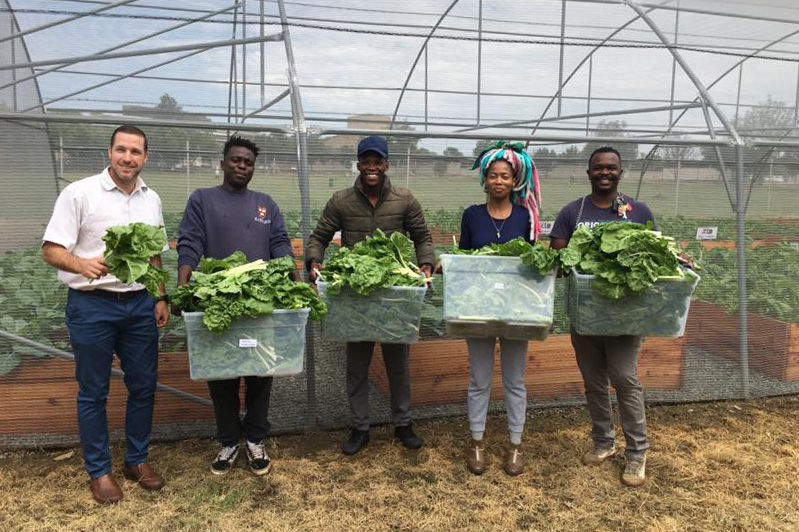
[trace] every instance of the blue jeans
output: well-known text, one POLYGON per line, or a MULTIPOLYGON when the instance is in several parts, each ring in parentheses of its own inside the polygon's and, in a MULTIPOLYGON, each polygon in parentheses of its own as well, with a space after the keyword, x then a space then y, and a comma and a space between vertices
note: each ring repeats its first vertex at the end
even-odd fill
POLYGON ((107 422, 106 407, 112 363, 112 356, 115 352, 120 360, 128 393, 125 428, 127 446, 125 457, 125 464, 134 465, 147 461, 157 379, 158 333, 154 313, 154 299, 144 290, 127 300, 121 301, 70 289, 66 312, 66 319, 76 364, 76 379, 79 385, 77 404, 79 429, 86 470, 93 479, 111 472, 111 460, 107 422))

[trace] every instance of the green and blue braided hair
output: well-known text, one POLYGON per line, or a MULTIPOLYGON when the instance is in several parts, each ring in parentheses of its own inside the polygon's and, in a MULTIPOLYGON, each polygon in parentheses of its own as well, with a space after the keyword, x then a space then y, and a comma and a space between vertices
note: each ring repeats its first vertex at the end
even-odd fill
POLYGON ((541 196, 538 172, 532 159, 521 142, 498 141, 486 148, 477 158, 472 169, 480 169, 479 179, 481 186, 485 186, 485 179, 490 165, 497 160, 505 160, 510 164, 515 176, 515 182, 511 196, 512 201, 526 208, 530 214, 531 220, 531 239, 534 240, 540 232, 540 224, 539 215, 541 204, 541 196))

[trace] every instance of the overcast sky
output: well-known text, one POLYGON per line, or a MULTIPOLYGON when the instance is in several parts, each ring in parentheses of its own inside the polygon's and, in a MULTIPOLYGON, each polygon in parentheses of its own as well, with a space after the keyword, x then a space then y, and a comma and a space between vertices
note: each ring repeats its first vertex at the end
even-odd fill
MULTIPOLYGON (((286 2, 289 16, 294 24, 333 27, 344 31, 294 26, 291 32, 305 111, 308 116, 345 116, 358 113, 393 114, 400 92, 427 32, 452 0, 391 0, 368 3, 352 0, 286 2), (312 88, 321 85, 359 89, 312 88)), ((482 30, 487 39, 538 41, 534 43, 483 42, 481 90, 495 95, 482 97, 481 122, 540 118, 559 83, 561 0, 484 1, 482 30)), ((736 54, 746 53, 799 31, 799 9, 794 1, 676 0, 664 4, 692 9, 743 13, 789 21, 779 22, 680 12, 678 44, 736 54)), ((604 48, 594 55, 591 110, 595 112, 662 105, 670 99, 672 57, 666 49, 638 48, 604 48)), ((182 21, 109 17, 88 17, 26 37, 32 61, 86 55, 176 25, 182 21)), ((592 48, 576 44, 595 43, 612 35, 611 45, 660 45, 660 41, 640 19, 617 32, 636 15, 627 5, 571 0, 566 7, 566 46, 563 61, 563 77, 569 76, 592 48)), ((52 104, 52 108, 119 109, 123 102, 153 104, 167 91, 189 111, 225 113, 228 102, 228 84, 138 79, 116 83, 52 104)), ((799 67, 799 37, 795 35, 771 47, 765 54, 795 60, 791 62, 757 59, 744 63, 740 100, 743 105, 762 103, 767 97, 795 105, 799 67)), ((430 41, 427 74, 428 88, 441 91, 477 91, 477 43, 471 40, 437 38, 430 41)), ((231 49, 218 48, 143 74, 226 82, 230 74, 231 49)), ((204 23, 192 25, 124 49, 128 50, 217 41, 231 38, 232 24, 204 23)), ((428 101, 429 120, 467 124, 476 122, 477 99, 474 95, 430 93, 428 101)), ((140 8, 134 5, 219 10, 231 4, 224 1, 139 0, 130 6, 109 10, 107 14, 183 19, 202 15, 194 12, 140 8)), ((184 52, 77 64, 66 70, 103 74, 127 74, 179 56, 184 52)), ((439 36, 476 37, 479 0, 461 0, 443 21, 439 36)), ((55 73, 40 77, 40 88, 45 101, 110 79, 99 75, 55 73)), ((704 84, 711 85, 741 57, 685 51, 681 52, 704 84)), ((399 110, 401 119, 420 120, 424 115, 425 67, 422 59, 412 77, 399 110)), ((565 87, 561 110, 562 115, 585 113, 589 79, 587 62, 565 87)), ((98 8, 97 3, 83 1, 9 0, 14 9, 84 11, 98 8)), ((282 43, 266 44, 266 83, 285 84, 287 67, 282 43)), ((738 90, 738 70, 712 87, 711 94, 733 117, 738 90)), ((668 126, 669 112, 619 116, 632 127, 658 130, 668 126)), ((23 30, 64 18, 64 14, 21 12, 17 16, 23 30)), ((258 44, 246 47, 247 81, 259 82, 261 61, 258 44)), ((675 10, 661 9, 651 13, 656 23, 673 40, 677 21, 675 10)), ((688 77, 678 68, 674 98, 689 101, 698 94, 688 77)), ((247 37, 258 36, 259 0, 247 0, 247 37)), ((261 106, 261 88, 251 85, 246 94, 247 112, 261 106)), ((686 132, 703 124, 701 111, 693 110, 680 123, 686 132)), ((268 0, 266 33, 276 33, 277 4, 268 0)), ((284 89, 273 85, 264 92, 267 101, 284 89)), ((272 110, 285 115, 289 107, 286 99, 272 110)), ((242 50, 239 46, 237 76, 243 78, 242 50)), ((562 124, 574 128, 585 127, 585 118, 562 124)), ((546 117, 557 116, 556 104, 547 111, 546 117)), ((231 21, 230 14, 214 19, 231 21)), ((286 119, 268 122, 289 125, 286 119)))

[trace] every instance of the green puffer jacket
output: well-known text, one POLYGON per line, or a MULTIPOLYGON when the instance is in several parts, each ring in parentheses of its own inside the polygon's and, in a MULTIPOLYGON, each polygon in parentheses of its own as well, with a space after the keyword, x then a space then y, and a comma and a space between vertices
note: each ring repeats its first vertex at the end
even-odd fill
POLYGON ((343 247, 350 247, 369 236, 378 228, 382 230, 388 235, 396 231, 402 231, 414 242, 418 265, 427 264, 433 266, 435 262, 434 244, 420 204, 407 189, 392 186, 389 180, 386 176, 376 207, 371 206, 359 176, 353 187, 337 191, 328 202, 316 227, 310 237, 305 256, 306 267, 310 268, 311 262, 322 262, 325 250, 336 232, 340 230, 343 247))

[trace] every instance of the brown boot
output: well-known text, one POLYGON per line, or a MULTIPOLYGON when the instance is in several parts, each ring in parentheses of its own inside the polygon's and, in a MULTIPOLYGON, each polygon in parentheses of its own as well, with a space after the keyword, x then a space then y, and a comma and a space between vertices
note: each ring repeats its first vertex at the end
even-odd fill
POLYGON ((123 470, 125 478, 136 482, 143 488, 150 491, 160 490, 165 483, 163 478, 156 472, 148 462, 145 462, 131 466, 126 465, 123 470))
POLYGON ((108 473, 100 477, 90 479, 89 484, 91 493, 94 500, 101 504, 106 504, 117 503, 123 499, 123 494, 112 473, 108 473))
POLYGON ((466 451, 466 460, 469 471, 476 475, 480 475, 485 472, 486 463, 485 446, 485 441, 477 441, 471 438, 466 451))
POLYGON ((506 451, 503 468, 506 473, 511 476, 515 476, 521 474, 524 468, 524 463, 521 449, 521 445, 510 444, 506 451))

